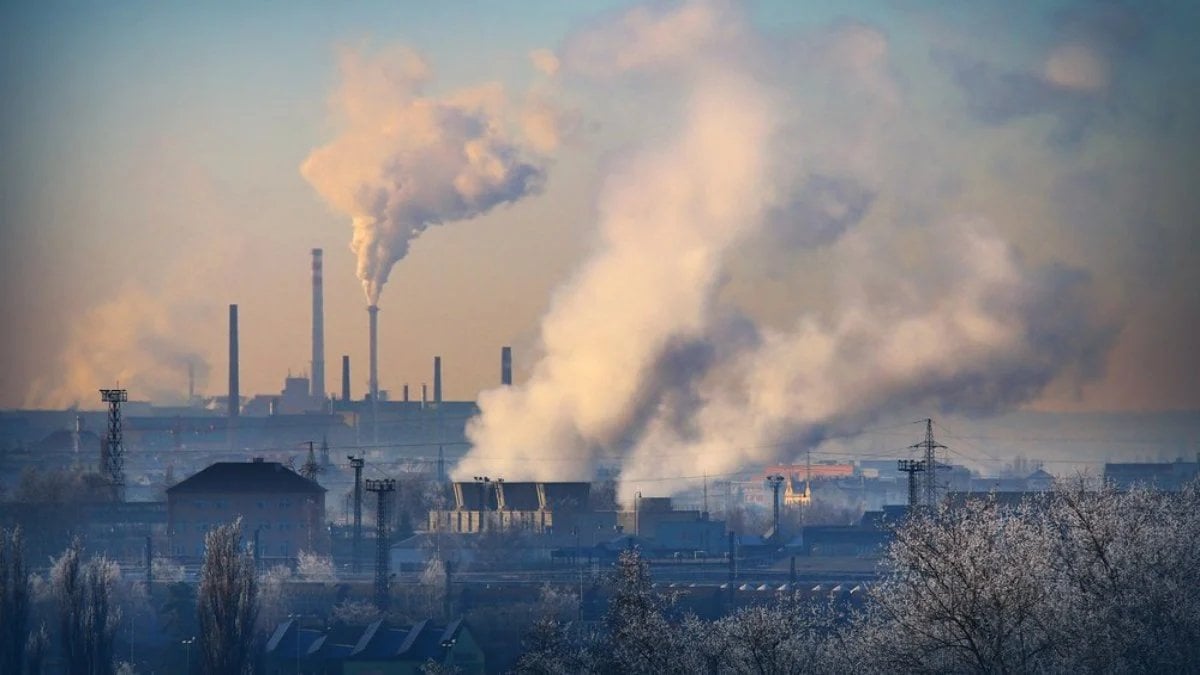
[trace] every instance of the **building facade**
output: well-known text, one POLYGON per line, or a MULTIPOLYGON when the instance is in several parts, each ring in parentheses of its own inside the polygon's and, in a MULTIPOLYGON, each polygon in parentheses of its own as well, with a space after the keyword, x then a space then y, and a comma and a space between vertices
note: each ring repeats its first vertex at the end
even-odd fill
POLYGON ((295 560, 300 551, 328 554, 329 540, 325 525, 325 489, 315 482, 301 476, 282 464, 258 459, 250 462, 217 462, 167 490, 167 509, 169 552, 177 561, 188 563, 198 562, 203 558, 205 536, 209 530, 241 518, 244 540, 253 546, 256 557, 262 563, 290 562, 295 560))

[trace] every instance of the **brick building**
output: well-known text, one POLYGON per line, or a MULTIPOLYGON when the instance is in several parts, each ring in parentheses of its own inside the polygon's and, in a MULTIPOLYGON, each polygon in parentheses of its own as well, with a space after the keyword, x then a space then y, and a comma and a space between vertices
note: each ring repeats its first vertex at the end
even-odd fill
POLYGON ((243 535, 247 543, 257 543, 256 554, 262 562, 292 562, 301 550, 324 554, 329 552, 329 541, 325 526, 325 488, 279 463, 256 459, 251 462, 217 462, 166 490, 169 549, 172 556, 181 562, 199 562, 203 555, 205 534, 214 527, 242 518, 243 535))

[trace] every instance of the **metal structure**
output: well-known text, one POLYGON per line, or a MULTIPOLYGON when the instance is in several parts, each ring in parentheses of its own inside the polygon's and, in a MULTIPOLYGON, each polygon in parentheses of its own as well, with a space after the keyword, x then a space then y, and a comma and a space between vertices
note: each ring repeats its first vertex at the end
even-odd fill
POLYGON ((229 418, 237 418, 240 411, 238 330, 238 308, 237 304, 230 304, 229 309, 229 376, 227 410, 229 418))
POLYGON ((348 355, 342 355, 342 380, 341 384, 342 394, 342 401, 347 402, 351 400, 350 358, 348 355))
POLYGON ((390 599, 389 586, 389 544, 387 514, 387 503, 388 495, 396 490, 396 483, 394 479, 381 479, 377 480, 367 479, 365 483, 365 490, 377 494, 376 530, 375 591, 375 605, 381 612, 388 609, 390 599))
POLYGON ((919 492, 916 474, 924 472, 926 469, 924 460, 914 460, 904 459, 898 461, 898 471, 908 474, 908 503, 910 510, 915 509, 919 504, 919 492))
POLYGON ((311 250, 312 256, 312 350, 310 392, 311 397, 315 400, 324 400, 327 395, 325 384, 323 304, 323 251, 319 247, 311 250))
POLYGON ((377 350, 378 338, 378 317, 379 307, 371 304, 367 309, 369 316, 369 338, 368 387, 371 403, 373 440, 378 443, 378 399, 379 395, 377 350))
POLYGON ((314 442, 310 440, 311 441, 307 441, 308 449, 308 454, 306 459, 299 472, 301 476, 315 482, 321 469, 316 460, 314 442))
POLYGON ((101 401, 108 404, 107 427, 107 438, 102 442, 99 471, 111 485, 115 501, 123 501, 125 481, 123 466, 124 460, 123 436, 121 412, 121 404, 128 401, 127 389, 100 389, 101 401))
POLYGON ((503 346, 501 350, 501 386, 510 386, 512 383, 512 351, 510 346, 503 346))
POLYGON ((433 400, 434 404, 440 406, 442 399, 442 379, 441 356, 435 356, 433 365, 434 369, 433 376, 433 400))
POLYGON ((936 476, 937 468, 936 449, 946 449, 947 446, 935 442, 932 430, 932 420, 928 418, 924 420, 926 429, 925 438, 920 442, 909 447, 924 451, 925 474, 924 479, 924 504, 931 509, 935 508, 937 504, 937 487, 936 476))
POLYGON ((767 476, 766 480, 773 492, 773 521, 772 539, 777 542, 781 541, 780 520, 780 490, 786 480, 785 477, 779 474, 767 476))
POLYGON ((353 495, 353 533, 352 568, 354 572, 361 572, 362 511, 362 472, 365 462, 363 457, 347 456, 355 475, 353 495))

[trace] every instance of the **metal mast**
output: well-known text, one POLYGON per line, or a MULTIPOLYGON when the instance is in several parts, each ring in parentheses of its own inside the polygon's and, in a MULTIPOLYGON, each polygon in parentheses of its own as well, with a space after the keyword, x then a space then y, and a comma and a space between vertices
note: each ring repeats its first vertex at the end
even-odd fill
POLYGON ((353 498, 353 553, 352 568, 354 572, 361 572, 362 511, 362 471, 365 463, 362 457, 347 456, 354 471, 355 475, 353 498))
POLYGON ((375 589, 375 605, 381 611, 387 611, 390 599, 388 570, 389 566, 389 549, 387 515, 387 498, 389 493, 394 492, 396 483, 394 479, 384 479, 376 480, 366 479, 366 491, 377 493, 376 532, 375 589))
POLYGON ((771 486, 773 493, 773 524, 772 539, 777 542, 781 541, 780 522, 780 490, 785 480, 784 476, 777 474, 767 476, 766 481, 771 486))
POLYGON ((924 463, 925 467, 924 484, 924 504, 931 509, 935 508, 937 503, 937 488, 936 477, 937 465, 935 453, 937 448, 944 449, 948 446, 937 443, 934 439, 932 429, 932 420, 928 418, 924 420, 926 428, 925 438, 920 442, 909 447, 924 450, 924 463))
POLYGON ((122 423, 120 405, 128 400, 127 389, 100 389, 101 400, 108 404, 108 430, 107 437, 101 446, 100 471, 108 480, 112 486, 114 501, 123 501, 125 481, 123 466, 122 423))
POLYGON ((924 460, 911 460, 906 459, 898 461, 898 470, 908 474, 908 504, 911 513, 918 506, 919 502, 918 494, 919 494, 916 474, 925 471, 925 464, 924 460))

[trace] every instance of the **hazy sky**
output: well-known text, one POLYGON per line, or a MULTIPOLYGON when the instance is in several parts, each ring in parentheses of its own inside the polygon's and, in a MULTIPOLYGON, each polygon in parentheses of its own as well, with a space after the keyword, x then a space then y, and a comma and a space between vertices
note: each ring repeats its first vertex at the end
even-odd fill
MULTIPOLYGON (((671 85, 676 59, 724 67, 728 51, 766 84, 773 151, 761 167, 782 190, 765 208, 768 225, 722 244, 702 303, 754 324, 760 359, 793 359, 805 326, 839 325, 842 307, 858 306, 881 326, 889 326, 890 293, 912 293, 935 314, 964 309, 950 298, 985 264, 988 294, 1009 292, 1011 275, 1035 288, 1012 314, 1023 332, 1021 359, 995 364, 1005 393, 989 397, 992 352, 918 331, 912 341, 944 347, 950 361, 984 360, 938 396, 964 396, 984 408, 1138 410, 1200 407, 1200 222, 1200 42, 1200 6, 1192 2, 766 2, 713 10, 748 22, 733 34, 668 21, 682 10, 673 3, 630 15, 624 2, 264 3, 9 2, 1 7, 0 212, 3 240, 1 406, 97 406, 95 389, 121 381, 135 399, 183 397, 188 360, 196 360, 204 394, 224 393, 226 305, 241 307, 242 393, 277 393, 285 375, 309 370, 309 249, 325 248, 326 378, 332 392, 340 380, 340 354, 351 355, 355 396, 366 387, 366 303, 351 243, 351 221, 364 208, 393 230, 418 222, 380 297, 382 389, 430 381, 432 356, 442 355, 447 398, 470 399, 498 381, 500 345, 515 345, 518 381, 562 338, 555 312, 568 312, 611 244, 612 192, 631 176, 627 158, 671 145, 681 125, 671 85)), ((706 143, 697 163, 732 161, 739 148, 706 143)), ((595 305, 623 313, 598 284, 595 305)), ((624 367, 617 353, 600 370, 624 367)), ((734 105, 728 123, 746 124, 734 105)))

